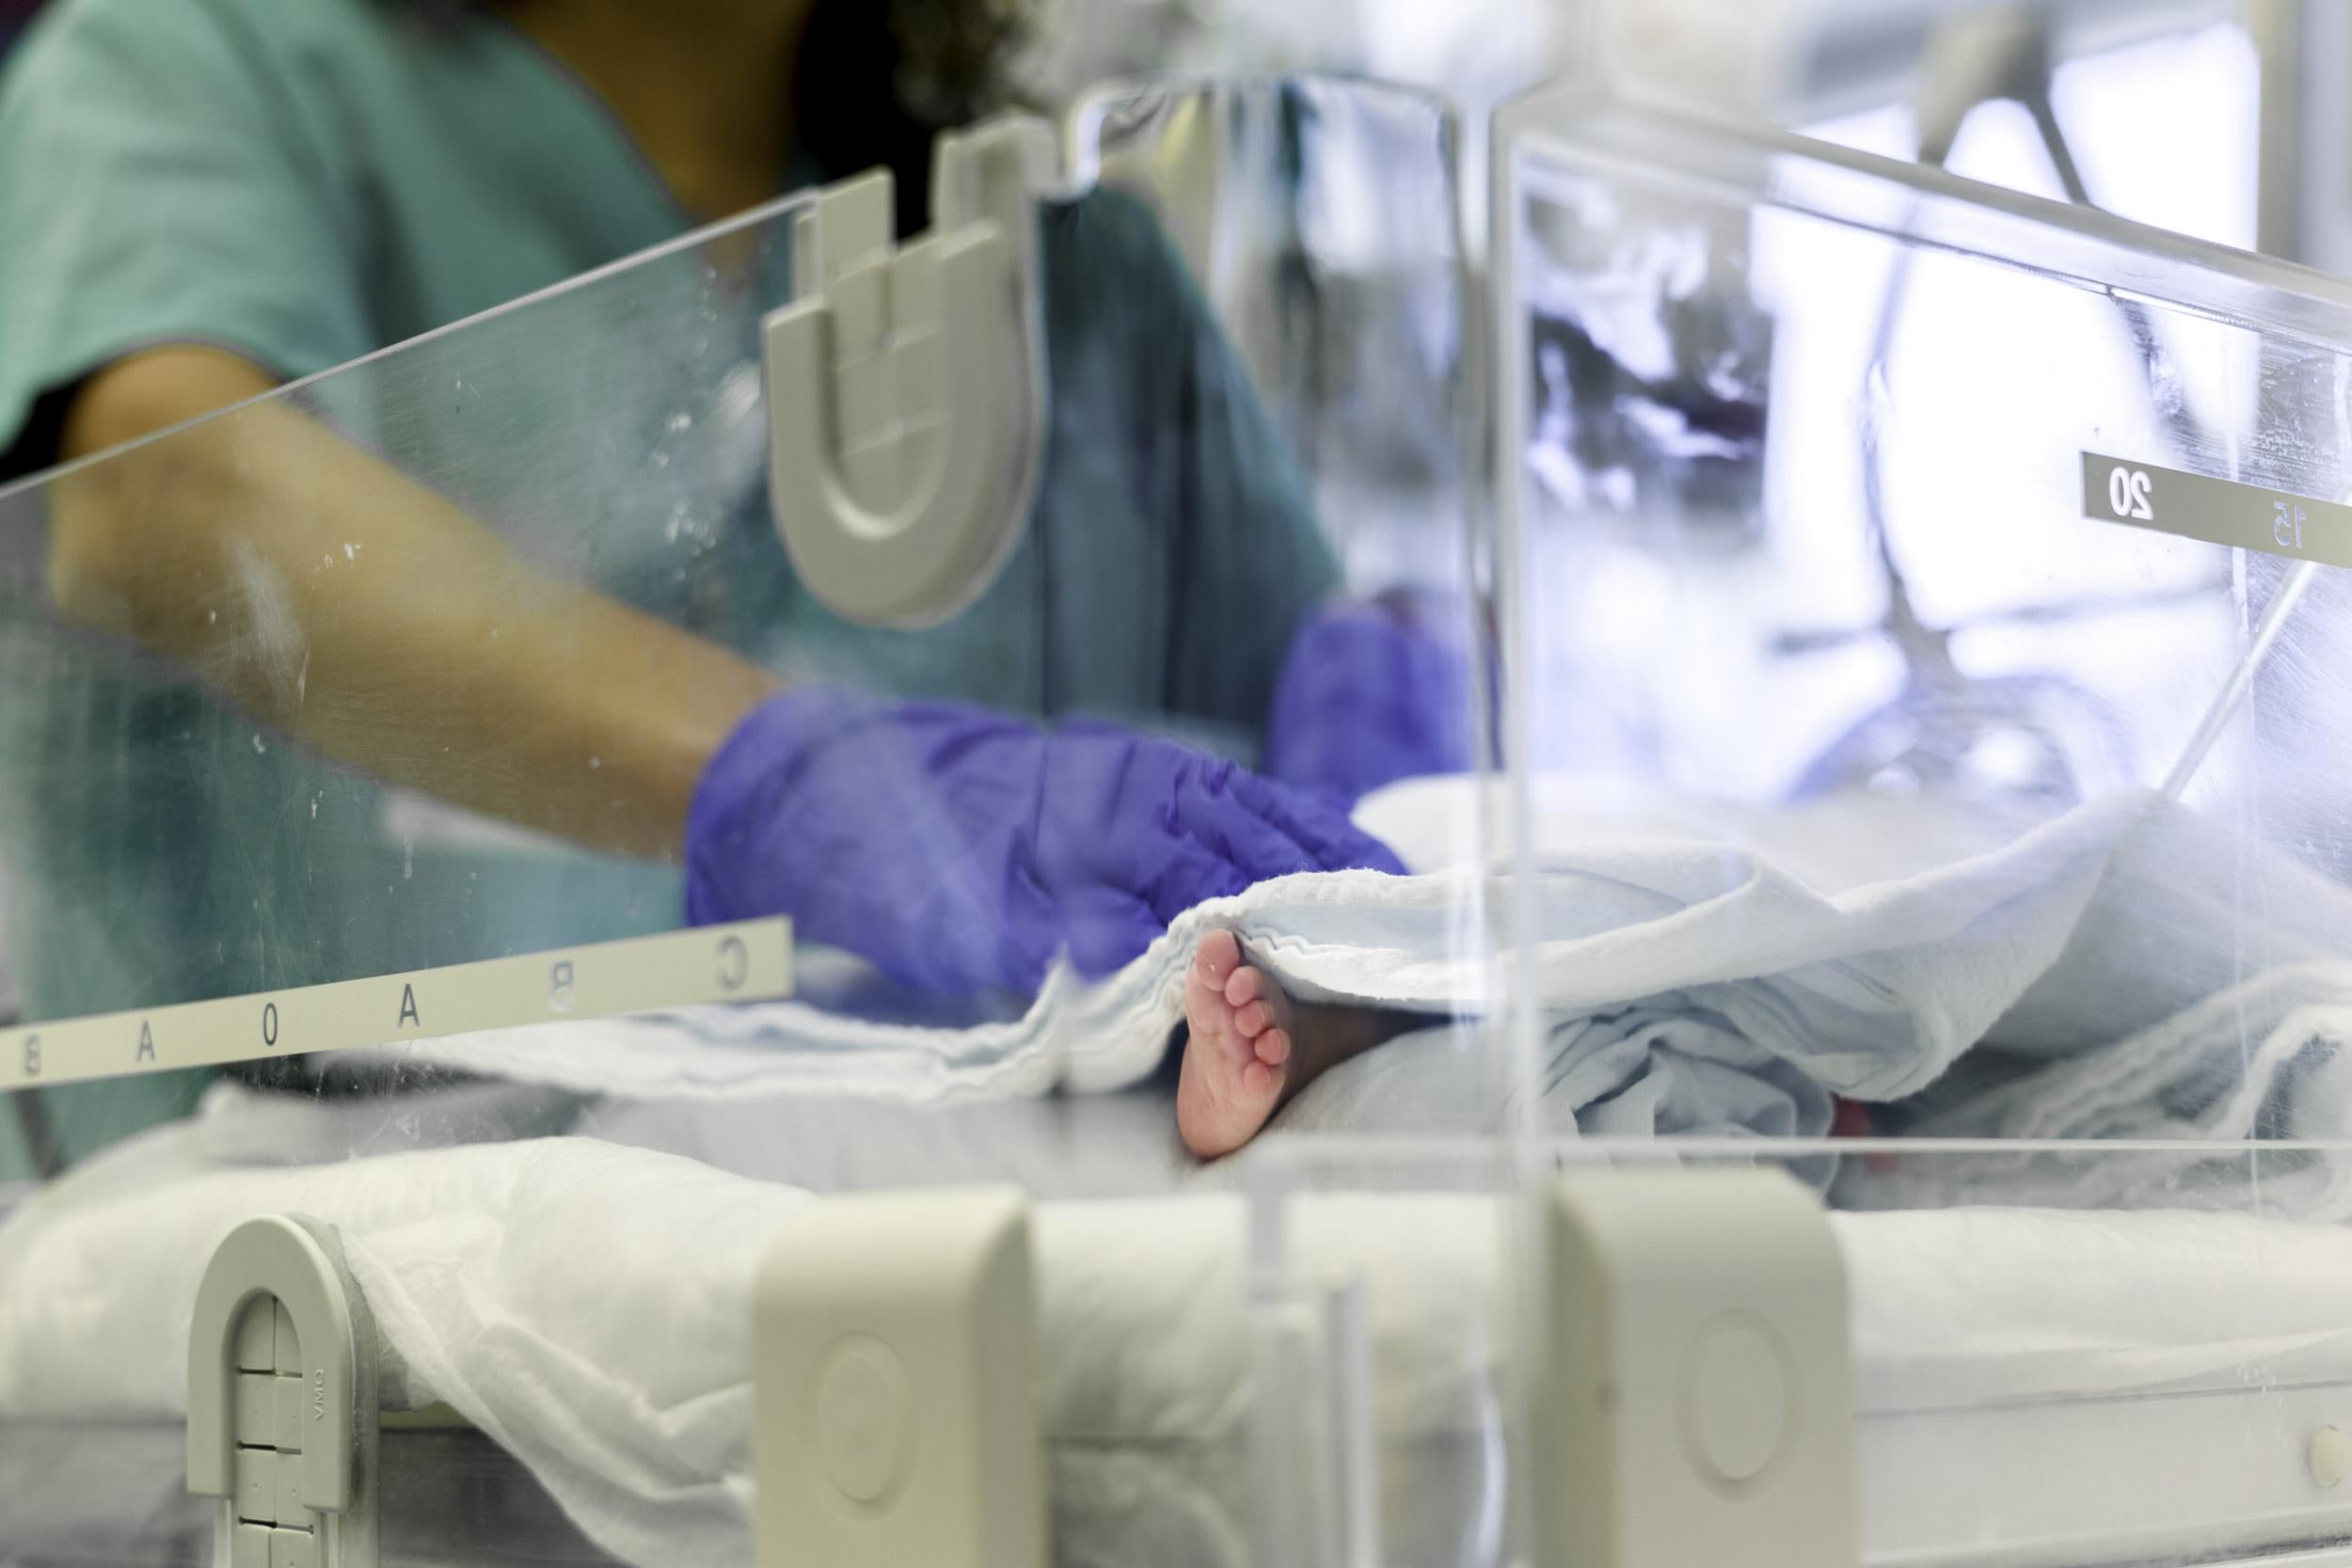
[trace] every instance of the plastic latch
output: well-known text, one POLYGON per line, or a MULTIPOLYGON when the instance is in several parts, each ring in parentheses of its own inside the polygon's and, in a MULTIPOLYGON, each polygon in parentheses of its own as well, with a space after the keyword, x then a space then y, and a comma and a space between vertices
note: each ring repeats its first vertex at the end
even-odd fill
POLYGON ((1252 1528, 1257 1560, 1313 1568, 1373 1568, 1384 1560, 1374 1339, 1370 1291, 1360 1275, 1336 1272, 1318 1279, 1253 1291, 1250 1311, 1253 1347, 1249 1433, 1252 1528))
POLYGON ((1045 122, 1014 115, 939 138, 933 168, 931 232, 901 248, 894 244, 892 177, 877 171, 825 190, 793 230, 795 302, 768 315, 763 329, 770 433, 770 494, 777 529, 801 580, 832 611, 857 623, 916 628, 946 620, 984 592, 1020 540, 1038 484, 1048 425, 1034 202, 1060 180, 1058 145, 1045 122))
POLYGON ((1858 1561, 1848 1297, 1842 1254, 1825 1214, 1810 1192, 1779 1172, 1596 1172, 1568 1178, 1547 1193, 1541 1214, 1532 1424, 1541 1564, 1563 1568, 1851 1568, 1858 1561))
POLYGON ((1048 1562, 1043 1443, 1038 1406, 1037 1328, 1027 1203, 1016 1190, 978 1189, 812 1199, 792 1214, 774 1239, 755 1283, 752 1323, 755 1562, 763 1568, 1041 1568, 1048 1562))
POLYGON ((186 1469, 190 1493, 222 1498, 215 1558, 217 1568, 375 1568, 375 1489, 379 1368, 373 1324, 330 1228, 303 1216, 265 1216, 237 1226, 217 1246, 199 1288, 191 1327, 186 1469))

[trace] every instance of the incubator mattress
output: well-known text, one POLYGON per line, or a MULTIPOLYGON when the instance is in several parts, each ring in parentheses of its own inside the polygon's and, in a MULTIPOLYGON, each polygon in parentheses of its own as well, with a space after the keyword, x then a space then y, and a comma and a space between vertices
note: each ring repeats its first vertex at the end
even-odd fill
POLYGON ((1864 1544, 1871 1562, 2024 1565, 2208 1561, 2352 1537, 2352 1478, 2330 1479, 2328 1431, 2352 1432, 2352 1230, 2231 1213, 1961 1210, 1839 1216, 1856 1318, 1858 1443, 1864 1544))
MULTIPOLYGON (((56 1192, 0 1234, 0 1422, 21 1456, 27 1433, 130 1444, 129 1433, 175 1433, 187 1303, 214 1238, 246 1212, 303 1211, 342 1227, 357 1275, 406 1370, 392 1385, 399 1404, 447 1401, 514 1459, 502 1484, 558 1502, 585 1544, 628 1561, 744 1560, 743 1284, 774 1218, 802 1196, 638 1151, 564 1140, 399 1157, 325 1169, 226 1173, 119 1194, 56 1192)), ((2058 1563, 2178 1559, 2352 1534, 2352 1504, 2311 1467, 2320 1429, 2352 1423, 2352 1231, 2221 1214, 1959 1211, 1838 1216, 1856 1314, 1866 1549, 1873 1562, 2058 1563)), ((1037 1227, 1058 1549, 1065 1563, 1201 1568, 1247 1561, 1254 1467, 1247 1440, 1257 1351, 1248 1312, 1248 1214, 1238 1198, 1207 1195, 1042 1206, 1037 1227)), ((1367 1287, 1388 1559, 1402 1564, 1489 1561, 1502 1475, 1488 1444, 1503 1341, 1496 1313, 1497 1210, 1480 1197, 1328 1196, 1297 1206, 1284 1253, 1301 1279, 1354 1275, 1367 1287)), ((32 1560, 75 1488, 12 1484, 0 1491, 0 1558, 32 1560)))

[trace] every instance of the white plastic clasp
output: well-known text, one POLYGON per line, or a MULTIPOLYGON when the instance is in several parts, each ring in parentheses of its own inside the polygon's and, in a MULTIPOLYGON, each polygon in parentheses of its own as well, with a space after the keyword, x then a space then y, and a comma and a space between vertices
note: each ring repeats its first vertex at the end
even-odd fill
POLYGON ((215 1568, 373 1568, 377 1560, 375 1520, 378 1370, 373 1326, 330 1228, 301 1216, 267 1216, 239 1225, 218 1245, 199 1288, 190 1338, 187 1467, 190 1493, 221 1498, 215 1568))
POLYGON ((894 245, 894 182, 881 170, 827 189, 794 229, 795 301, 764 321, 771 501, 777 528, 802 582, 833 611, 858 623, 917 628, 946 620, 984 592, 1022 536, 1039 481, 1048 423, 1034 203, 1060 180, 1058 142, 1044 121, 1014 115, 940 137, 932 172, 932 231, 900 249, 894 245))
POLYGON ((1576 1174, 1543 1197, 1533 1421, 1540 1562, 1550 1568, 1854 1568, 1859 1561, 1848 1298, 1842 1254, 1826 1216, 1811 1194, 1784 1173, 1661 1171, 1576 1174))
POLYGON ((755 1285, 753 1336, 755 1562, 763 1568, 1046 1568, 1049 1558, 1033 1271, 1026 1199, 1016 1190, 971 1189, 811 1199, 783 1227, 755 1285))

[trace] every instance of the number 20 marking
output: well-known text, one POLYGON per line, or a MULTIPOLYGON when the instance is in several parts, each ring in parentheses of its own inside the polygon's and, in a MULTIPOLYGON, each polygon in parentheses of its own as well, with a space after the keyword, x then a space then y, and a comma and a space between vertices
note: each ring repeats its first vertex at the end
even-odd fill
POLYGON ((2110 471, 2109 495, 2111 510, 2120 517, 2139 520, 2154 520, 2151 501, 2151 478, 2146 472, 2119 466, 2110 471))

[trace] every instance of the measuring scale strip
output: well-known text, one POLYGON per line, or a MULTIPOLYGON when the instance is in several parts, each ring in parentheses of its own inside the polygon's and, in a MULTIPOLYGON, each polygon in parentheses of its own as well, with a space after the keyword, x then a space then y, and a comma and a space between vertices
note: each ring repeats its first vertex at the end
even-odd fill
POLYGON ((2083 513, 2090 518, 2223 546, 2335 566, 2352 566, 2352 507, 2311 497, 2085 451, 2082 456, 2083 513))
POLYGON ((772 1001, 789 996, 792 983, 790 922, 775 919, 704 927, 548 952, 155 1008, 56 1021, 0 1032, 0 1086, 37 1086, 193 1068, 714 1003, 772 1001))

